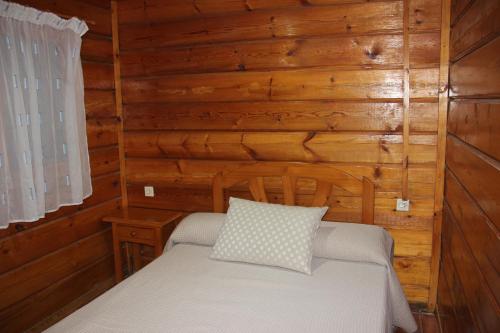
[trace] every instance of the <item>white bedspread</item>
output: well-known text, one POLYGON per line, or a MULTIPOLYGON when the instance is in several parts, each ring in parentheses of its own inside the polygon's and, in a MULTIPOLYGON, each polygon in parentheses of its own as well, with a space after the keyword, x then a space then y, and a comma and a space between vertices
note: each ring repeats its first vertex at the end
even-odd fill
POLYGON ((183 244, 178 244, 155 261, 79 310, 50 328, 47 332, 194 332, 271 332, 275 333, 312 332, 390 332, 392 319, 389 315, 387 269, 382 265, 313 258, 313 276, 278 268, 239 263, 215 261, 208 258, 212 247, 183 244))

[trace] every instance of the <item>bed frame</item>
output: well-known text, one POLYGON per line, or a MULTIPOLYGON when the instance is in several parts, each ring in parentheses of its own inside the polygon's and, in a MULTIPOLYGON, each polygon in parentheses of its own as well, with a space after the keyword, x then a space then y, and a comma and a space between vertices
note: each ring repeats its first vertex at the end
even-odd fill
POLYGON ((213 194, 214 212, 224 212, 226 208, 225 191, 237 185, 248 184, 248 188, 254 200, 260 202, 269 202, 264 185, 264 177, 276 177, 281 178, 283 191, 283 203, 287 205, 296 205, 297 180, 303 178, 312 179, 316 181, 316 189, 310 206, 323 206, 328 203, 334 186, 344 189, 361 197, 362 201, 362 206, 361 223, 366 224, 374 224, 374 183, 366 177, 358 178, 341 170, 329 166, 313 165, 296 165, 284 166, 254 165, 242 166, 236 170, 231 170, 217 173, 213 180, 213 194))

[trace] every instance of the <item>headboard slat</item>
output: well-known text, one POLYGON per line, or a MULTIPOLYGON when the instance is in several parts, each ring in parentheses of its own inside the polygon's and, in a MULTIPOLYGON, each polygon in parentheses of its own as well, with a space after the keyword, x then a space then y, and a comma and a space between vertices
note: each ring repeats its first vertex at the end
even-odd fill
POLYGON ((283 178, 282 179, 284 198, 284 204, 289 205, 295 205, 295 200, 296 176, 285 175, 281 177, 283 178))
POLYGON ((294 165, 272 169, 266 168, 260 169, 257 164, 250 167, 231 170, 216 174, 213 180, 213 190, 214 212, 225 212, 225 199, 224 190, 243 183, 247 183, 251 194, 254 200, 260 202, 269 202, 264 185, 264 177, 278 178, 282 178, 283 194, 283 203, 287 205, 294 205, 298 202, 297 193, 298 179, 311 179, 316 181, 316 189, 312 201, 312 206, 323 206, 329 204, 333 189, 333 185, 357 196, 361 196, 362 202, 361 222, 365 224, 374 224, 374 205, 375 187, 373 182, 367 177, 360 178, 341 170, 331 166, 317 165, 294 165))
POLYGON ((327 204, 329 198, 332 191, 332 183, 327 182, 323 181, 317 181, 317 186, 316 191, 313 198, 312 205, 314 207, 325 206, 323 205, 327 204))
POLYGON ((269 202, 265 191, 263 177, 254 177, 249 179, 249 188, 252 195, 255 201, 261 202, 265 202, 265 203, 269 202))

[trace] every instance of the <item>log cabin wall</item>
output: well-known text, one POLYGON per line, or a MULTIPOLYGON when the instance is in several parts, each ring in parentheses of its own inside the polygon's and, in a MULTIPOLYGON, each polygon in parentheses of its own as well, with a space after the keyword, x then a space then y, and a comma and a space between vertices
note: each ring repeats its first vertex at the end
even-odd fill
MULTIPOLYGON (((394 264, 410 302, 432 305, 431 264, 435 203, 437 162, 445 157, 437 155, 438 111, 438 92, 440 57, 441 0, 376 1, 354 0, 197 0, 193 1, 125 0, 118 3, 124 115, 127 193, 130 206, 195 211, 212 211, 211 178, 218 171, 247 163, 275 163, 298 162, 331 164, 356 175, 370 177, 376 184, 376 223, 387 228, 396 241, 394 264), (411 200, 411 212, 395 212, 396 198, 406 197, 411 200), (144 197, 144 185, 155 186, 155 198, 144 197)), ((355 221, 360 217, 360 199, 338 190, 332 202, 334 207, 328 214, 329 219, 355 221)), ((306 184, 301 192, 304 197, 309 193, 306 184)))
POLYGON ((87 21, 90 31, 83 37, 82 55, 84 75, 88 138, 93 186, 93 194, 79 206, 64 207, 35 223, 19 223, 10 225, 8 229, 0 231, 0 332, 18 332, 32 328, 36 332, 85 303, 112 286, 114 277, 111 236, 109 228, 100 222, 102 216, 120 207, 121 202, 117 127, 118 123, 115 107, 110 1, 70 0, 59 1, 23 0, 15 2, 64 15, 77 16, 87 21))
POLYGON ((500 2, 496 0, 454 0, 452 4, 451 21, 450 68, 450 104, 449 108, 446 165, 445 215, 442 236, 442 261, 439 277, 438 308, 444 332, 500 332, 500 277, 500 239, 500 87, 500 2))

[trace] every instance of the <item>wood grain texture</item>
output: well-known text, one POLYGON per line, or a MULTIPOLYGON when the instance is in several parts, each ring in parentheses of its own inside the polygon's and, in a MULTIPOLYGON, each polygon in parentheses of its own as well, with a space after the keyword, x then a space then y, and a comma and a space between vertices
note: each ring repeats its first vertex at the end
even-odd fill
POLYGON ((358 34, 382 31, 389 32, 402 29, 401 23, 398 19, 402 9, 401 2, 374 2, 376 3, 348 4, 335 6, 315 7, 304 7, 297 9, 285 9, 266 11, 254 11, 228 16, 186 20, 153 24, 129 25, 120 26, 120 45, 125 50, 152 47, 159 47, 177 45, 187 45, 211 42, 225 42, 241 40, 251 40, 284 37, 307 36, 318 36, 331 34, 354 33, 358 34))
POLYGON ((60 279, 74 271, 87 265, 102 257, 111 253, 110 233, 108 229, 74 243, 60 251, 55 252, 46 256, 41 260, 34 261, 26 265, 20 270, 15 270, 5 273, 0 276, 1 294, 0 309, 4 309, 28 296, 49 286, 60 279))
MULTIPOLYGON (((375 182, 374 223, 386 227, 398 237, 396 245, 398 257, 405 258, 397 268, 403 278, 403 288, 412 302, 429 302, 430 276, 437 154, 439 76, 441 63, 441 0, 406 0, 408 34, 406 126, 408 165, 407 195, 412 203, 410 212, 395 212, 395 198, 402 198, 403 156, 403 7, 404 1, 311 0, 306 4, 299 0, 247 0, 146 1, 126 0, 119 3, 120 49, 122 69, 127 188, 130 206, 197 211, 209 211, 214 203, 223 199, 213 193, 211 186, 214 175, 247 165, 257 168, 278 168, 299 162, 329 165, 375 182), (145 185, 155 186, 155 198, 145 198, 142 190, 145 185)), ((362 218, 360 194, 347 187, 334 187, 328 203, 332 206, 327 217, 335 220, 356 222, 362 218)), ((291 202, 290 196, 282 194, 282 178, 263 178, 268 200, 272 202, 291 202)), ((293 203, 308 205, 314 201, 315 184, 299 179, 293 203)), ((246 198, 253 197, 248 189, 236 187, 230 194, 246 198)))
POLYGON ((448 250, 454 265, 459 283, 462 285, 467 308, 471 309, 475 329, 484 332, 494 332, 500 329, 500 318, 498 314, 500 310, 497 302, 493 297, 475 260, 467 245, 466 241, 452 214, 448 213, 443 232, 448 238, 449 245, 448 250))
POLYGON ((488 218, 481 209, 475 202, 474 199, 460 183, 459 179, 449 172, 446 179, 447 183, 446 198, 448 205, 450 214, 452 214, 457 224, 463 232, 464 238, 470 245, 471 251, 495 299, 500 301, 500 278, 497 272, 500 270, 500 259, 495 254, 500 252, 500 233, 497 227, 488 218))
POLYGON ((84 84, 86 89, 114 89, 113 66, 109 64, 97 62, 83 62, 82 65, 84 80, 84 84))
POLYGON ((498 37, 487 44, 456 62, 450 67, 453 74, 450 79, 450 96, 456 97, 465 96, 489 97, 496 98, 500 97, 500 88, 498 84, 498 78, 500 75, 500 61, 497 59, 500 52, 500 37, 498 37))
MULTIPOLYGON (((126 130, 272 130, 363 131, 400 132, 402 127, 402 105, 398 102, 373 103, 367 102, 293 101, 274 101, 272 102, 238 102, 188 103, 130 104, 124 106, 125 120, 124 125, 126 130)), ((410 132, 435 132, 437 128, 437 105, 433 103, 419 103, 415 102, 410 104, 410 132)))
POLYGON ((449 110, 446 160, 447 164, 444 221, 442 236, 442 260, 439 280, 438 303, 443 332, 492 332, 500 330, 499 301, 500 295, 499 262, 496 255, 500 247, 500 212, 499 208, 500 194, 498 187, 500 183, 499 123, 500 83, 498 55, 500 45, 499 2, 486 0, 459 0, 453 2, 452 9, 450 85, 451 100, 449 110))
MULTIPOLYGON (((127 156, 132 157, 215 159, 242 160, 325 162, 360 162, 383 163, 402 163, 402 135, 386 134, 302 132, 206 132, 202 131, 190 132, 155 132, 131 132, 126 136, 125 147, 127 156), (287 146, 286 150, 282 149, 283 145, 287 146)), ((409 157, 411 163, 425 163, 435 161, 435 135, 419 135, 411 137, 409 157)))
POLYGON ((32 0, 22 0, 16 2, 65 16, 75 16, 86 20, 90 30, 83 38, 81 54, 85 87, 85 101, 93 194, 80 205, 62 207, 36 222, 11 224, 7 229, 0 231, 0 332, 40 331, 54 323, 53 319, 76 310, 77 299, 81 306, 110 287, 113 273, 110 233, 100 222, 102 216, 120 208, 119 160, 116 136, 116 113, 114 99, 113 61, 111 43, 111 13, 108 1, 77 0, 52 1, 32 0))
MULTIPOLYGON (((42 290, 0 312, 0 320, 3 324, 2 331, 8 333, 14 333, 24 331, 29 329, 29 332, 39 332, 53 324, 57 321, 51 321, 55 313, 66 310, 64 314, 68 315, 78 308, 64 309, 69 305, 90 293, 96 296, 108 289, 113 285, 109 277, 113 275, 112 266, 113 257, 109 255, 96 261, 96 263, 89 265, 42 290), (33 322, 38 324, 32 327, 33 322), (26 308, 31 309, 27 313, 26 308)), ((79 305, 81 306, 87 303, 90 299, 84 298, 79 305)), ((62 319, 62 315, 57 319, 62 319)))
MULTIPOLYGON (((372 70, 304 69, 300 70, 265 72, 227 73, 194 74, 190 75, 171 75, 153 79, 124 79, 123 84, 123 100, 125 104, 133 103, 158 102, 195 102, 240 101, 291 100, 372 99, 397 99, 402 98, 403 92, 402 86, 403 70, 372 70)), ((437 89, 438 71, 434 69, 414 69, 410 74, 410 92, 413 98, 426 98, 437 97, 437 89)))
POLYGON ((495 0, 478 0, 472 2, 465 12, 457 21, 451 30, 450 51, 450 60, 455 61, 466 54, 469 53, 479 46, 483 45, 488 41, 497 36, 500 31, 500 24, 498 18, 500 14, 500 4, 495 0))
POLYGON ((108 63, 113 63, 112 47, 112 43, 110 39, 97 35, 90 34, 85 36, 82 41, 81 52, 81 59, 89 61, 94 61, 108 63))
POLYGON ((124 24, 148 22, 175 21, 179 21, 194 18, 200 18, 212 16, 219 16, 227 14, 234 14, 251 11, 260 11, 268 9, 289 8, 301 8, 304 6, 319 6, 340 4, 347 3, 362 3, 366 0, 310 0, 306 3, 300 0, 275 0, 271 1, 261 0, 221 0, 217 1, 207 0, 177 0, 166 3, 161 0, 125 0, 120 2, 119 12, 120 18, 120 22, 124 24))
MULTIPOLYGON (((400 34, 387 35, 359 36, 354 37, 344 36, 329 38, 312 38, 269 40, 211 45, 189 46, 126 52, 122 55, 123 77, 130 77, 160 75, 175 73, 187 73, 255 70, 271 68, 289 68, 323 66, 339 66, 382 67, 402 64, 402 39, 400 34)), ((439 35, 435 33, 410 34, 411 63, 416 66, 435 65, 439 60, 439 35)))
POLYGON ((431 272, 428 308, 433 312, 435 311, 439 277, 439 270, 441 247, 441 240, 443 209, 443 202, 445 183, 444 175, 445 169, 446 145, 446 139, 447 135, 446 130, 447 117, 449 102, 449 61, 450 47, 451 1, 449 0, 442 1, 441 14, 440 63, 439 71, 438 112, 438 118, 436 144, 437 159, 436 160, 436 179, 434 195, 434 214, 435 216, 433 230, 433 251, 431 261, 431 272))
POLYGON ((448 139, 447 162, 448 167, 460 180, 469 193, 471 193, 481 208, 496 226, 500 228, 500 207, 497 201, 491 198, 500 198, 500 187, 497 185, 500 184, 500 164, 496 161, 491 159, 450 135, 448 139))
POLYGON ((116 117, 115 103, 114 98, 114 94, 113 90, 106 90, 86 89, 84 94, 85 100, 85 104, 86 114, 87 118, 109 118, 116 117))
POLYGON ((448 121, 448 131, 465 142, 473 146, 492 157, 500 161, 500 145, 497 143, 500 142, 500 101, 462 100, 455 100, 450 103, 450 107, 448 121))

